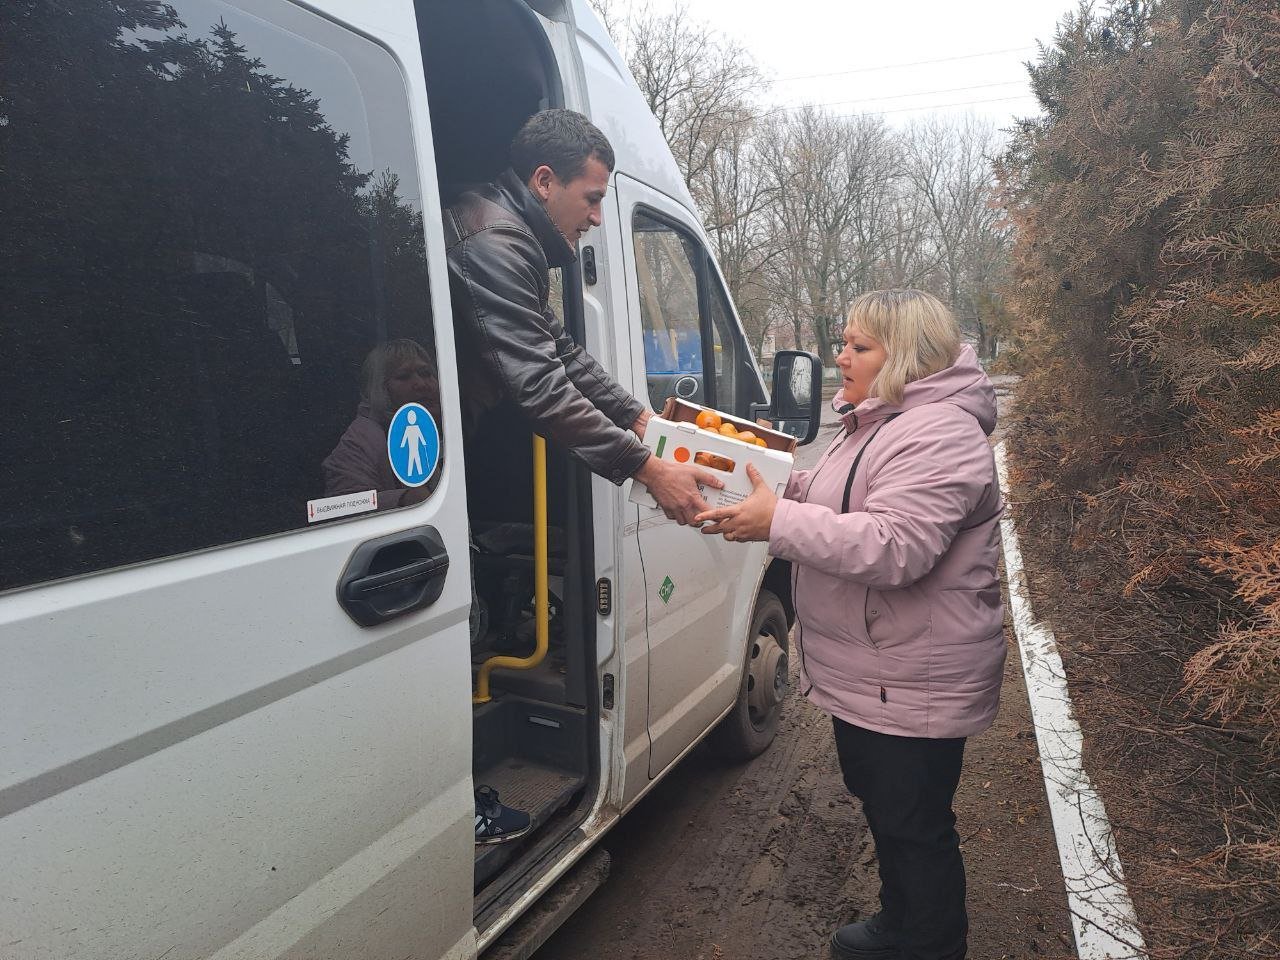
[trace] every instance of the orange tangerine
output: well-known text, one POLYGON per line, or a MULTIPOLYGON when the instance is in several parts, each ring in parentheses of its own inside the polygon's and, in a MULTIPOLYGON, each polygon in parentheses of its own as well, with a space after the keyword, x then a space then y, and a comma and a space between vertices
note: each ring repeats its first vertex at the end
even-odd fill
POLYGON ((761 447, 767 448, 767 442, 762 438, 757 437, 754 441, 755 444, 761 447))
POLYGON ((696 464, 719 470, 725 472, 731 472, 734 468, 734 461, 729 458, 703 451, 694 455, 694 461, 696 464))
POLYGON ((717 430, 721 427, 722 419, 717 413, 711 410, 702 410, 697 415, 695 421, 696 426, 708 429, 717 430))
POLYGON ((737 439, 749 443, 755 443, 757 439, 756 435, 750 431, 743 431, 737 434, 737 439))
POLYGON ((731 423, 722 423, 718 430, 719 433, 726 436, 737 436, 738 432, 736 426, 731 423))

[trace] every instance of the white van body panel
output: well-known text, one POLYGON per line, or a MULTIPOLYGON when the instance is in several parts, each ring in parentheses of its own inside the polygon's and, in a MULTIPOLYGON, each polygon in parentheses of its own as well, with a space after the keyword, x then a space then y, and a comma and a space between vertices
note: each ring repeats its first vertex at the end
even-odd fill
MULTIPOLYGON (((469 663, 466 618, 470 598, 461 428, 456 403, 448 403, 442 425, 446 455, 439 486, 425 504, 19 590, 0 601, 0 776, 0 850, 10 869, 0 872, 0 940, 30 960, 344 956, 355 942, 363 958, 474 956, 470 881, 472 858, 469 663), (373 628, 358 628, 335 603, 335 584, 356 544, 425 523, 439 530, 452 562, 443 595, 429 608, 373 628)), ((381 43, 404 69, 423 195, 436 197, 431 135, 412 4, 335 1, 312 6, 381 43)), ((439 208, 424 203, 433 314, 450 316, 439 208)), ((271 9, 272 23, 285 28, 317 14, 284 4, 271 9)), ((440 373, 445 397, 458 396, 456 371, 446 364, 440 373)), ((452 329, 446 322, 435 328, 440 353, 452 355, 452 329)))
MULTIPOLYGON (((637 534, 646 578, 649 653, 648 724, 651 743, 649 775, 656 778, 728 710, 736 698, 744 662, 744 632, 753 607, 757 575, 766 561, 767 544, 730 543, 722 538, 697 535, 667 519, 661 510, 637 507, 637 534), (668 578, 674 589, 664 600, 657 591, 668 578)), ((656 212, 695 236, 702 234, 696 217, 671 198, 621 171, 616 179, 615 206, 623 238, 623 261, 628 265, 626 294, 633 363, 632 376, 642 397, 646 395, 640 297, 633 266, 638 256, 631 227, 636 211, 656 212)))
MULTIPOLYGON (((739 595, 755 587, 766 556, 763 545, 727 544, 717 538, 695 538, 661 514, 623 502, 623 540, 638 542, 634 564, 624 568, 624 591, 630 616, 645 615, 648 625, 645 650, 640 649, 638 633, 628 635, 623 745, 626 779, 622 792, 624 808, 630 805, 732 706, 741 677, 744 631, 755 597, 739 595), (677 594, 665 605, 656 592, 668 574, 678 583, 677 594), (742 570, 747 587, 734 584, 733 570, 742 570), (643 691, 636 681, 641 675, 647 679, 643 691)), ((595 245, 601 287, 607 288, 617 342, 615 376, 639 398, 648 398, 631 236, 631 213, 641 196, 666 210, 705 245, 707 241, 692 198, 658 124, 614 44, 585 0, 574 0, 573 12, 588 103, 581 107, 610 140, 616 159, 612 202, 607 201, 603 224, 582 242, 604 233, 604 243, 595 245)))
POLYGON ((590 99, 590 119, 604 132, 615 152, 618 170, 656 189, 677 201, 696 217, 696 207, 654 115, 643 98, 624 60, 586 0, 574 0, 573 6, 578 40, 578 46, 590 99))
MULTIPOLYGON (((458 404, 445 400, 445 456, 440 488, 422 505, 16 591, 0 601, 0 761, 0 852, 15 868, 0 874, 0 939, 33 960, 169 960, 345 957, 470 960, 522 913, 732 707, 741 677, 744 635, 765 560, 765 548, 700 537, 626 501, 627 488, 592 477, 594 575, 613 583, 613 610, 596 620, 597 690, 607 673, 615 679, 615 706, 599 722, 599 783, 591 812, 571 841, 480 936, 472 924, 471 680, 466 620, 470 597, 466 498, 458 404), (439 529, 452 561, 444 593, 434 605, 379 627, 359 628, 337 607, 333 587, 353 549, 367 540, 427 523, 439 529), (674 569, 680 587, 671 604, 655 610, 657 587, 674 569)), ((582 240, 597 253, 598 283, 584 287, 586 347, 640 398, 647 395, 636 291, 630 279, 630 210, 640 200, 662 207, 706 243, 695 205, 652 114, 587 0, 535 5, 557 56, 567 106, 584 111, 608 136, 618 157, 605 223, 582 240)), ((312 0, 272 19, 322 17, 364 35, 392 55, 404 75, 423 204, 436 341, 441 358, 454 355, 450 311, 429 110, 414 7, 409 1, 312 0)), ((459 397, 456 367, 441 364, 441 393, 459 397)), ((262 14, 254 0, 227 9, 262 14)))
MULTIPOLYGON (((596 618, 598 684, 607 673, 615 677, 615 707, 602 732, 602 749, 607 753, 600 770, 609 772, 600 793, 613 811, 624 809, 645 786, 649 762, 647 597, 634 517, 636 508, 626 499, 630 483, 619 486, 593 475, 591 479, 594 516, 596 577, 610 580, 614 592, 611 615, 596 618)), ((620 384, 642 399, 645 395, 643 376, 636 382, 627 308, 621 227, 609 212, 607 199, 602 225, 589 231, 581 240, 581 248, 591 247, 596 257, 597 283, 583 286, 585 348, 613 372, 620 384)), ((600 27, 588 4, 547 2, 533 3, 556 55, 566 107, 582 112, 601 128, 617 97, 612 86, 602 89, 583 67, 584 36, 596 36, 600 27)), ((651 147, 670 155, 650 112, 644 108, 658 140, 651 147)), ((599 829, 601 822, 593 815, 583 829, 599 829)), ((628 72, 624 74, 625 85, 635 86, 628 72)), ((605 35, 612 57, 621 62, 605 35)), ((589 38, 584 46, 598 47, 597 41, 589 38)), ((615 175, 609 189, 617 190, 615 175)))
POLYGON ((432 500, 413 511, 415 522, 434 522, 457 560, 440 601, 424 614, 362 631, 337 608, 332 587, 354 545, 405 525, 403 515, 379 516, 35 589, 11 598, 0 610, 0 656, 14 667, 0 676, 0 726, 30 736, 5 742, 0 847, 18 868, 0 874, 6 934, 33 958, 205 957, 270 917, 269 953, 256 946, 246 957, 318 956, 359 928, 365 956, 403 957, 405 943, 451 944, 468 935, 471 902, 470 722, 464 513, 440 509, 461 489, 459 463, 432 500), (397 903, 432 906, 432 910, 384 910, 397 903), (191 925, 190 905, 201 904, 201 924, 191 925))

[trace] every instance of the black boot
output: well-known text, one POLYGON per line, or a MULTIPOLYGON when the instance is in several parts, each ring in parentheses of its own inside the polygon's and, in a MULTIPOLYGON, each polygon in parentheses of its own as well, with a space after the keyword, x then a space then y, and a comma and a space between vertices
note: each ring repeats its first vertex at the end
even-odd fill
POLYGON ((868 919, 843 926, 831 936, 831 952, 834 960, 897 960, 900 956, 897 931, 889 928, 881 912, 868 919))

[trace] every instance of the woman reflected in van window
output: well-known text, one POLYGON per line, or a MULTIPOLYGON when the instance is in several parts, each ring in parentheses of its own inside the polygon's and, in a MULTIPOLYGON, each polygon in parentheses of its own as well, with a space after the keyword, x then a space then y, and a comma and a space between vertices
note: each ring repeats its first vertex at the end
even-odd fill
POLYGON ((792 562, 797 645, 803 694, 833 717, 835 744, 845 784, 861 801, 876 847, 881 878, 880 910, 869 919, 841 927, 830 938, 836 960, 892 956, 910 960, 964 957, 968 930, 964 870, 952 806, 967 738, 986 730, 996 715, 1004 664, 1003 611, 997 569, 1001 500, 988 438, 996 423, 995 391, 948 309, 933 296, 916 290, 884 290, 861 295, 852 304, 838 361, 844 384, 832 402, 844 426, 815 470, 793 472, 781 500, 754 473, 755 492, 741 504, 702 513, 703 532, 735 540, 768 540, 771 555, 792 562))
POLYGON ((387 430, 393 416, 405 403, 416 402, 427 408, 439 426, 441 419, 439 379, 435 362, 426 349, 411 339, 398 339, 379 344, 368 354, 361 368, 361 399, 354 419, 322 465, 326 497, 377 490, 379 509, 421 503, 435 487, 438 474, 430 482, 415 488, 405 488, 392 472, 387 453, 387 430))

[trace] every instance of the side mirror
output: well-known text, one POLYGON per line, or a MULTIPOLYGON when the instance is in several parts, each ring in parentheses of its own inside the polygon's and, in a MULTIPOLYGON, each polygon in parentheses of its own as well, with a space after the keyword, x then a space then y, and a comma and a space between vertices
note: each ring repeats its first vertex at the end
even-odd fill
POLYGON ((774 358, 772 401, 765 416, 773 422, 774 428, 797 438, 801 444, 807 444, 816 438, 820 426, 822 398, 822 365, 818 356, 809 352, 786 350, 777 352, 774 358))

